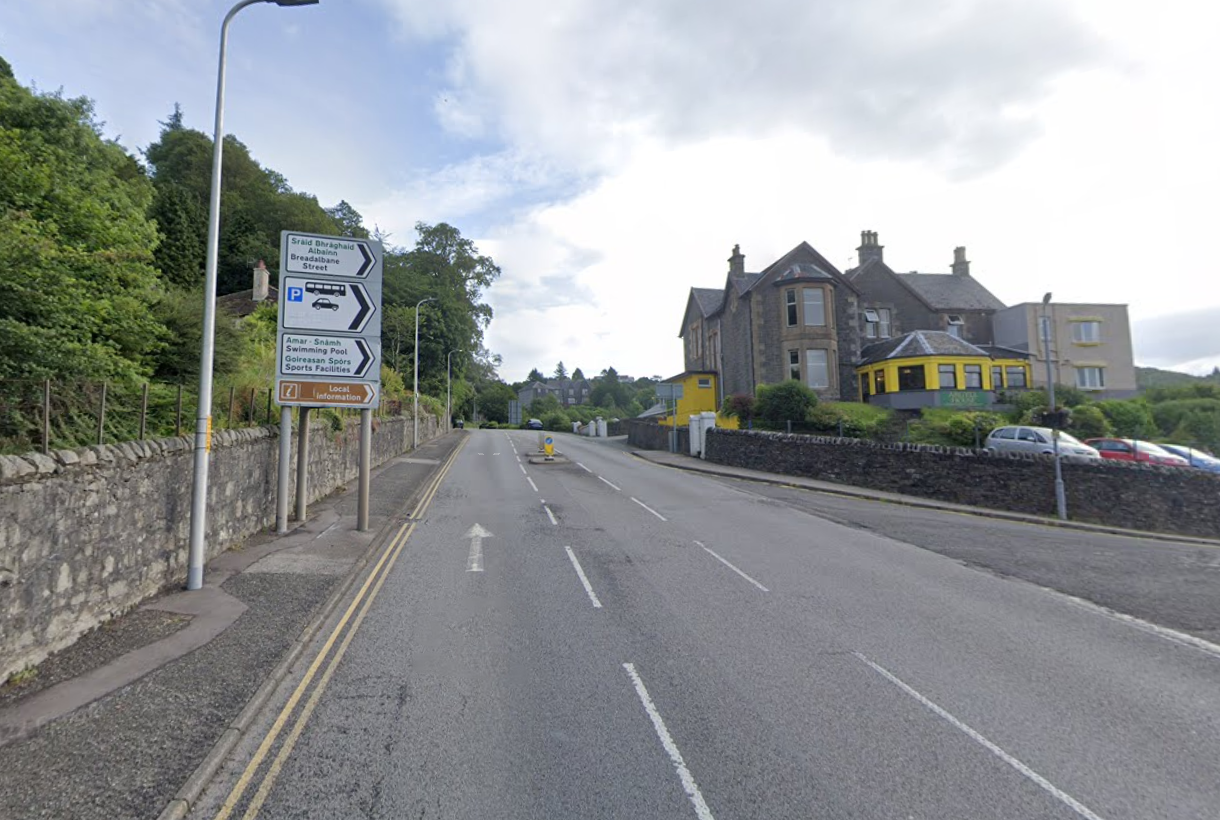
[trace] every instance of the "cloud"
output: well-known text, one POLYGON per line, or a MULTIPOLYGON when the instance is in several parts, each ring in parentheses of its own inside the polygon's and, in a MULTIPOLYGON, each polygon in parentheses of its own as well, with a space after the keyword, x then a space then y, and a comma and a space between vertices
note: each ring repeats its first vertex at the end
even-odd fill
POLYGON ((717 136, 762 136, 793 128, 822 133, 837 152, 861 158, 924 159, 956 174, 979 173, 1007 161, 1040 132, 1033 108, 1061 75, 1110 59, 1103 44, 1068 12, 1048 0, 995 0, 986 3, 944 0, 932 14, 926 5, 893 0, 836 1, 708 0, 694 9, 687 3, 633 0, 612 4, 454 0, 443 8, 402 0, 385 0, 412 36, 454 38, 448 73, 452 100, 463 100, 461 116, 452 118, 457 133, 467 133, 471 123, 494 124, 506 142, 527 151, 545 151, 584 168, 609 169, 642 137, 682 143, 717 136))
POLYGON ((1207 373, 1220 363, 1220 333, 1216 332, 1220 324, 1220 306, 1198 310, 1133 321, 1132 326, 1133 343, 1139 364, 1182 370, 1197 373, 1207 373))

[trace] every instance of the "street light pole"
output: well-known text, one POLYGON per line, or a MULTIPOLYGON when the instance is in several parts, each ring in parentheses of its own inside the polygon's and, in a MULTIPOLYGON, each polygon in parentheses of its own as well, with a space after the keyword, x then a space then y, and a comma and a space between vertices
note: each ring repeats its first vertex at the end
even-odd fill
POLYGON ((452 422, 451 399, 451 357, 453 352, 460 352, 456 349, 448 352, 447 357, 447 400, 446 404, 447 420, 447 425, 451 427, 452 422))
POLYGON ((413 444, 412 451, 418 448, 418 381, 419 359, 419 312, 422 304, 436 301, 435 297, 427 297, 416 304, 415 319, 414 373, 413 386, 413 444))
POLYGON ((187 586, 188 590, 199 590, 203 584, 209 457, 211 438, 211 414, 214 359, 215 309, 216 299, 223 135, 223 114, 228 27, 234 16, 245 7, 261 2, 273 2, 281 6, 314 5, 320 0, 240 0, 228 12, 222 22, 219 48, 217 89, 214 128, 214 143, 208 224, 200 380, 195 434, 193 479, 187 586))
POLYGON ((1067 512, 1065 488, 1062 473, 1059 443, 1059 427, 1055 396, 1055 383, 1051 363, 1050 302, 1052 295, 1049 291, 1043 298, 1042 333, 1048 384, 1048 398, 1051 415, 1056 504, 1058 519, 1067 520, 1067 512))

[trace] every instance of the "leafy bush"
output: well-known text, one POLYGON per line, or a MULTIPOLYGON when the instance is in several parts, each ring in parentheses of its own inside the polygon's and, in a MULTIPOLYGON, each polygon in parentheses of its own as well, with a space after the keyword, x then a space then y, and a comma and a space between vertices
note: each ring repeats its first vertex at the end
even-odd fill
POLYGON ((1120 437, 1146 439, 1156 435, 1158 429, 1155 421, 1147 405, 1140 399, 1132 400, 1105 400, 1097 403, 1096 407, 1103 413, 1111 425, 1115 435, 1120 437))
POLYGON ((880 439, 893 421, 894 413, 889 409, 856 402, 823 402, 811 409, 807 415, 807 419, 816 430, 827 433, 839 434, 840 428, 844 437, 880 439))
POLYGON ((909 427, 909 440, 918 443, 972 447, 979 446, 991 430, 1005 423, 1005 418, 997 413, 985 411, 963 411, 939 408, 926 408, 922 411, 920 420, 912 423, 909 427))
POLYGON ((781 429, 787 421, 804 421, 811 409, 817 405, 817 395, 808 387, 794 378, 775 384, 758 386, 754 410, 756 418, 772 429, 781 429))
POLYGON ((1084 404, 1073 409, 1069 426, 1070 433, 1078 438, 1082 439, 1098 437, 1107 437, 1112 435, 1112 428, 1107 418, 1097 406, 1090 404, 1084 404))
POLYGON ((540 418, 545 429, 552 431, 569 431, 571 428, 571 423, 565 413, 557 410, 546 414, 540 418))
POLYGON ((753 396, 739 393, 727 396, 724 400, 721 410, 721 414, 727 417, 738 419, 741 425, 748 426, 755 414, 755 400, 753 396))

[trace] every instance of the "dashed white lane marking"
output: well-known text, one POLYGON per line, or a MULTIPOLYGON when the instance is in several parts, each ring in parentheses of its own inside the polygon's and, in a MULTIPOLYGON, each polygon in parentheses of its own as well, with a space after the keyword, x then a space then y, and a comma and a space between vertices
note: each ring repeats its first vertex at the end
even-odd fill
POLYGON ((571 547, 565 546, 566 552, 594 608, 602 608, 602 604, 594 592, 589 581, 571 547))
POLYGON ((693 542, 700 547, 741 577, 764 592, 770 592, 767 588, 714 551, 698 541, 693 542))
POLYGON ((557 526, 558 522, 555 516, 548 506, 543 502, 543 508, 545 511, 552 524, 557 526))
POLYGON ((666 752, 674 765, 685 792, 691 801, 699 820, 713 820, 713 816, 662 719, 641 679, 632 663, 624 663, 623 667, 631 679, 637 694, 666 752))
POLYGON ((527 475, 527 473, 526 469, 523 464, 519 463, 518 465, 522 472, 522 473, 527 475))
POLYGON ((578 461, 576 465, 587 472, 592 472, 590 469, 578 461))
POLYGON ((631 500, 658 518, 663 521, 667 521, 667 519, 659 513, 648 506, 641 501, 631 496, 631 500))
POLYGON ((1082 817, 1088 820, 1102 820, 1102 818, 1074 798, 1061 790, 1021 761, 1011 755, 977 731, 917 691, 894 675, 859 652, 852 652, 853 655, 931 711, 955 727, 1082 817))
POLYGON ((1135 628, 1144 632, 1185 647, 1197 650, 1216 658, 1220 658, 1220 646, 1195 636, 1145 621, 1134 616, 1111 610, 1086 600, 1063 593, 1057 593, 1067 599, 1069 603, 1092 612, 1135 628))
POLYGON ((539 489, 528 475, 526 477, 528 482, 533 490, 537 493, 539 489))
POLYGON ((599 480, 600 480, 609 486, 616 491, 621 491, 621 489, 617 486, 603 477, 598 475, 599 480))

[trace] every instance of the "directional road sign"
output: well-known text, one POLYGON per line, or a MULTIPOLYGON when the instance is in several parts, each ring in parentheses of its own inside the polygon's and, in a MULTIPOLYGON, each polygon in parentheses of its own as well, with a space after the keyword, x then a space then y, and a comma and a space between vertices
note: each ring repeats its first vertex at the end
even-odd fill
POLYGON ((357 279, 380 278, 382 261, 382 249, 379 242, 355 238, 328 236, 286 231, 281 234, 281 273, 315 274, 325 276, 357 279))
POLYGON ((280 325, 281 330, 300 330, 362 335, 369 337, 380 337, 380 318, 376 301, 364 284, 356 282, 339 282, 317 278, 282 276, 280 287, 283 292, 280 325))
POLYGON ((379 382, 369 382, 301 380, 280 378, 278 382, 278 404, 286 406, 338 406, 364 408, 374 408, 378 406, 379 398, 379 382))
POLYGON ((321 334, 303 334, 286 332, 279 335, 279 375, 284 376, 317 376, 334 378, 375 379, 379 373, 378 361, 379 344, 376 340, 370 341, 360 337, 329 336, 321 334))

